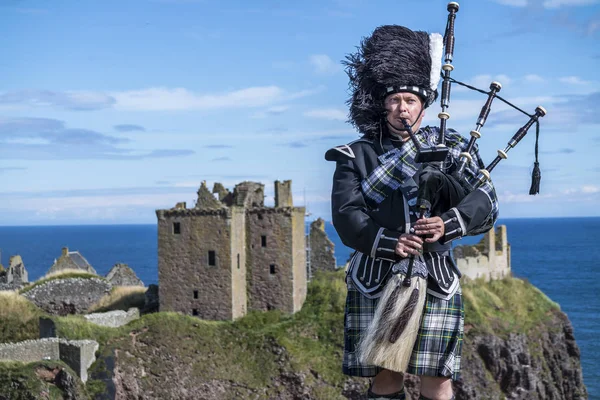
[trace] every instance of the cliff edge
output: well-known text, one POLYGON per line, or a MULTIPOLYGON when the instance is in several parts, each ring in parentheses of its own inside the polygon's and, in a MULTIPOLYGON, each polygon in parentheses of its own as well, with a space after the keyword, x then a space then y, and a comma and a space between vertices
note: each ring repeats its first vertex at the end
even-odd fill
MULTIPOLYGON (((236 398, 261 399, 360 399, 366 390, 367 380, 349 378, 340 373, 343 342, 343 314, 345 298, 344 271, 317 274, 310 286, 306 303, 300 312, 290 315, 277 311, 253 312, 235 321, 207 321, 174 313, 152 313, 119 328, 92 327, 81 317, 54 317, 59 336, 71 339, 96 339, 100 344, 97 360, 90 369, 84 398, 103 399, 152 399, 175 398, 223 399, 236 398)), ((456 385, 456 399, 586 399, 587 394, 582 377, 579 352, 570 323, 559 307, 529 283, 514 277, 489 282, 465 281, 463 287, 466 311, 465 340, 463 354, 463 373, 456 385)), ((419 378, 408 376, 406 385, 409 398, 415 399, 419 378)), ((0 383, 0 394, 12 389, 0 383)))

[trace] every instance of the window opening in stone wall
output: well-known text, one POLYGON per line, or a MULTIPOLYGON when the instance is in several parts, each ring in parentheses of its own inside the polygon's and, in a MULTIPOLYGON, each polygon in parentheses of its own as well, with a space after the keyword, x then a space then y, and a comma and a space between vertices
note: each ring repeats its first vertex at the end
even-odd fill
POLYGON ((215 251, 212 250, 208 252, 208 262, 209 266, 216 266, 216 255, 215 251))
POLYGON ((240 269, 240 255, 238 252, 237 257, 237 269, 240 269))
POLYGON ((271 264, 270 267, 270 274, 275 274, 276 272, 276 268, 275 264, 271 264))
POLYGON ((194 298, 194 299, 198 299, 198 294, 199 294, 198 290, 194 290, 193 294, 194 298))
POLYGON ((193 309, 192 311, 192 315, 194 316, 198 316, 199 314, 198 309, 193 309))
POLYGON ((174 222, 173 225, 173 233, 175 234, 179 234, 181 233, 181 229, 180 222, 174 222))
POLYGON ((267 237, 264 235, 262 235, 261 238, 261 246, 263 247, 267 247, 267 237))
POLYGON ((260 214, 256 214, 258 215, 258 219, 261 220, 263 220, 263 215, 259 213, 260 214))

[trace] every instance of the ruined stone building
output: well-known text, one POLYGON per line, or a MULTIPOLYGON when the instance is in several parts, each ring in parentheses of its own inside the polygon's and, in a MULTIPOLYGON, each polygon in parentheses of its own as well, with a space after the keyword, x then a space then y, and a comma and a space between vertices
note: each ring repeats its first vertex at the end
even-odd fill
POLYGON ((202 182, 194 208, 187 208, 185 203, 178 203, 173 209, 156 211, 158 222, 158 262, 160 311, 175 311, 212 320, 234 319, 245 315, 248 310, 269 310, 276 309, 291 313, 300 310, 306 297, 307 286, 305 228, 305 207, 293 207, 291 181, 275 181, 275 207, 264 207, 264 184, 252 182, 241 182, 230 192, 217 182, 211 191, 202 182))
POLYGON ((83 256, 77 251, 69 251, 68 247, 63 247, 61 255, 58 259, 55 259, 53 264, 47 273, 47 274, 51 274, 62 270, 69 269, 76 269, 84 271, 93 274, 97 274, 95 270, 83 256))
POLYGON ((454 256, 458 268, 464 276, 473 279, 482 278, 486 281, 493 279, 500 279, 510 275, 511 267, 511 262, 510 245, 507 241, 507 231, 505 225, 499 225, 496 230, 492 229, 486 233, 482 239, 478 244, 471 246, 458 246, 454 248, 454 256))
POLYGON ((5 269, 0 270, 0 286, 1 284, 0 291, 3 288, 9 289, 19 287, 29 282, 28 277, 28 273, 24 265, 22 258, 18 255, 10 256, 8 267, 5 269))
POLYGON ((106 276, 106 279, 114 286, 144 286, 143 282, 139 279, 135 273, 127 264, 121 263, 116 263, 111 269, 106 276))
POLYGON ((311 223, 307 240, 308 240, 308 245, 309 269, 308 273, 310 279, 317 271, 334 271, 336 268, 336 259, 334 253, 334 244, 328 237, 325 231, 325 221, 319 218, 311 223))

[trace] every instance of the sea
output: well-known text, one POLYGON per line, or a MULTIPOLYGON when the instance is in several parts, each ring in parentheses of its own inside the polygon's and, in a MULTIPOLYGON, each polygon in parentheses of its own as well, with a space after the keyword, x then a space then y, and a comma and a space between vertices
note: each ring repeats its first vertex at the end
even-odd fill
MULTIPOLYGON (((597 337, 600 333, 600 217, 580 218, 506 219, 497 223, 507 225, 508 239, 511 249, 513 275, 526 279, 545 293, 549 298, 558 303, 573 325, 576 340, 580 349, 584 380, 590 399, 600 399, 600 341, 597 337)), ((0 227, 0 260, 5 267, 11 255, 20 254, 28 272, 30 281, 34 281, 45 275, 55 260, 60 256, 62 247, 68 247, 70 251, 79 251, 100 275, 106 275, 114 263, 127 263, 146 285, 158 283, 157 260, 157 225, 95 225, 91 226, 54 226, 0 227)), ((331 223, 326 223, 326 232, 335 245, 335 253, 338 265, 344 265, 352 251, 342 244, 331 223)), ((475 244, 482 236, 462 238, 455 245, 475 244)))

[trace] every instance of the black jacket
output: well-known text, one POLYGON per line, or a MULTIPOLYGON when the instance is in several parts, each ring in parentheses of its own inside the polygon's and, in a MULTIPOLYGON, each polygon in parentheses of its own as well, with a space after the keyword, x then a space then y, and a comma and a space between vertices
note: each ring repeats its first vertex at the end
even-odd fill
MULTIPOLYGON (((387 260, 391 262, 399 261, 400 257, 394 252, 399 235, 408 231, 417 218, 414 207, 410 207, 401 191, 394 191, 379 204, 375 204, 362 194, 361 183, 379 164, 378 157, 402 143, 392 141, 387 136, 382 139, 377 138, 373 140, 362 138, 351 143, 328 150, 325 156, 327 160, 336 162, 332 190, 332 215, 334 227, 345 245, 373 258, 387 260)), ((455 288, 456 284, 452 278, 459 273, 450 255, 451 241, 469 234, 476 234, 491 228, 496 218, 489 219, 495 201, 485 191, 475 190, 466 195, 456 207, 450 208, 439 214, 445 224, 445 236, 436 243, 425 245, 424 252, 442 254, 450 259, 429 268, 430 273, 443 292, 455 288)), ((413 178, 418 182, 418 172, 413 178)))

